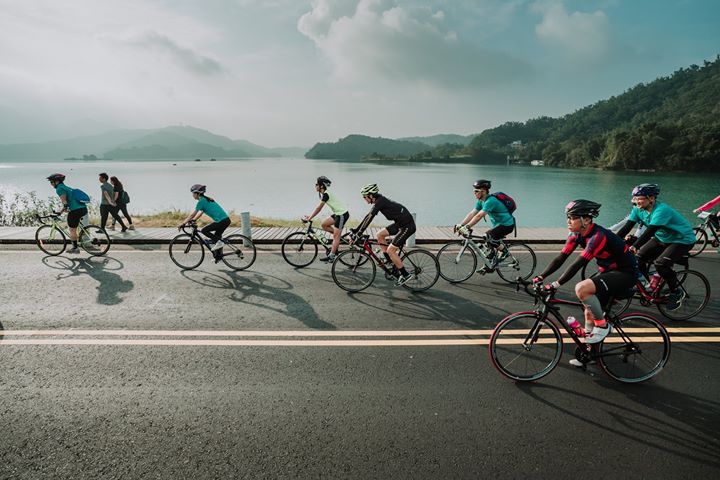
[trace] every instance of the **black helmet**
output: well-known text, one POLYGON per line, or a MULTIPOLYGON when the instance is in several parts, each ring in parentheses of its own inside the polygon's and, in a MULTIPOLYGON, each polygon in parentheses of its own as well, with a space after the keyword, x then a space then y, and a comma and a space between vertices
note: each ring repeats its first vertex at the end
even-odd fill
POLYGON ((602 205, 589 200, 579 199, 572 201, 566 205, 565 210, 566 215, 570 216, 591 217, 597 217, 599 214, 599 210, 602 205))
POLYGON ((55 173, 47 177, 47 180, 50 181, 54 181, 63 182, 65 179, 66 178, 64 174, 59 173, 55 173))
POLYGON ((633 188, 632 192, 632 196, 646 196, 644 197, 657 196, 660 192, 660 188, 658 184, 643 183, 633 188))
POLYGON ((328 188, 331 184, 332 183, 330 179, 325 176, 319 176, 316 181, 316 185, 321 186, 328 188))
POLYGON ((476 180, 473 184, 473 188, 476 189, 485 189, 490 190, 491 186, 491 180, 480 179, 476 180))
POLYGON ((204 185, 199 184, 195 184, 191 187, 190 191, 193 193, 195 193, 204 194, 206 190, 206 186, 204 185))

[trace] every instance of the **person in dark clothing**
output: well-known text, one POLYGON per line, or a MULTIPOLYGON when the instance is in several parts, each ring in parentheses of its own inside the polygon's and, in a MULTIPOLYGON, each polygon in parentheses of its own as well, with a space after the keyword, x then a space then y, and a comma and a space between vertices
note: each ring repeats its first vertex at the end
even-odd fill
MULTIPOLYGON (((110 182, 113 186, 114 192, 114 200, 117 206, 118 216, 121 211, 128 222, 128 230, 135 230, 132 219, 127 210, 127 204, 126 200, 125 191, 123 185, 116 176, 110 176, 110 182)), ((116 221, 114 217, 113 218, 112 224, 113 230, 116 221)))
POLYGON ((99 180, 101 184, 101 202, 100 206, 101 220, 101 228, 105 229, 109 213, 113 218, 121 224, 121 232, 128 231, 125 225, 118 215, 117 205, 115 201, 113 186, 108 181, 109 178, 107 173, 99 173, 99 180))

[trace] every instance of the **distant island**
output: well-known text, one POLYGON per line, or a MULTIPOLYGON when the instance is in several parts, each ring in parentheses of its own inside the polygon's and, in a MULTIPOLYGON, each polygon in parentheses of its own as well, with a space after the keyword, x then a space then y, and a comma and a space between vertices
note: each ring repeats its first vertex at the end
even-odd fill
POLYGON ((86 154, 79 158, 77 157, 68 157, 63 159, 63 160, 70 161, 89 161, 108 160, 112 160, 112 158, 106 158, 108 157, 100 158, 93 154, 89 154, 89 155, 86 154))

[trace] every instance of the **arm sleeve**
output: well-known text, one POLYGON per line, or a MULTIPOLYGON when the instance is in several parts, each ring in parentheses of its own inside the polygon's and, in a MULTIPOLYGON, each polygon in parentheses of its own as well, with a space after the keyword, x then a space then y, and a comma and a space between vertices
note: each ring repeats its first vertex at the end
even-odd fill
POLYGON ((649 240, 653 237, 655 233, 659 228, 659 227, 655 225, 647 226, 639 238, 636 239, 632 246, 638 249, 642 247, 649 240))
POLYGON ((638 222, 628 219, 622 227, 617 231, 617 235, 621 238, 624 238, 632 229, 636 224, 638 222))
POLYGON ((375 208, 371 209, 371 210, 364 218, 355 230, 356 234, 360 235, 361 234, 362 234, 372 221, 376 214, 375 208))
POLYGON ((586 265, 589 263, 589 260, 582 256, 579 256, 565 271, 558 279, 557 282, 562 285, 568 281, 579 271, 586 265))
POLYGON ((698 210, 702 211, 706 211, 710 210, 717 205, 720 204, 720 196, 719 194, 716 198, 710 201, 698 208, 698 210))
POLYGON ((554 258, 546 268, 540 275, 543 279, 550 275, 559 269, 569 256, 569 254, 561 253, 555 258, 554 258))

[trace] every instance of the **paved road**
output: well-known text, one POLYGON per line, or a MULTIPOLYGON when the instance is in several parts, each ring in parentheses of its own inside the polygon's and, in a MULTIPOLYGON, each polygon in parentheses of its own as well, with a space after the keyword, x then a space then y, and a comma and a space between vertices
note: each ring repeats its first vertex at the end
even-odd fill
MULTIPOLYGON (((47 344, 0 345, 0 478, 430 478, 623 476, 684 478, 717 473, 720 463, 720 343, 675 342, 669 366, 656 378, 641 386, 619 385, 592 368, 586 374, 564 364, 536 384, 518 385, 501 377, 489 363, 485 346, 472 344, 487 339, 487 332, 505 313, 529 307, 529 299, 493 276, 454 286, 442 281, 432 290, 418 296, 401 289, 370 288, 367 292, 348 296, 334 285, 326 267, 316 264, 304 270, 292 270, 276 252, 263 252, 251 271, 236 273, 207 262, 200 271, 180 273, 163 251, 113 250, 107 259, 89 259, 84 256, 48 258, 34 250, 0 250, 3 342, 22 341, 47 344)), ((700 318, 671 327, 720 327, 720 303, 716 296, 700 318)), ((720 258, 714 254, 701 257, 693 265, 720 285, 720 258)), ((540 254, 541 266, 552 256, 540 254)))

